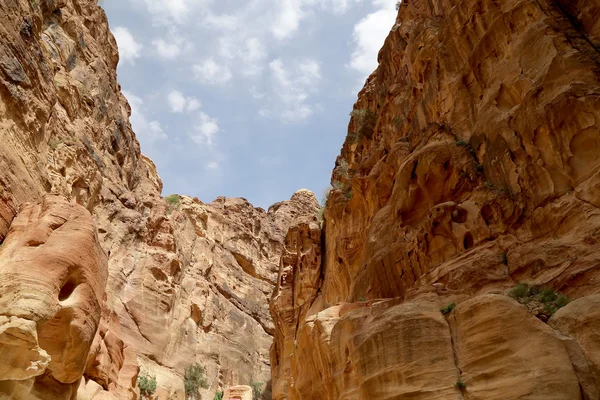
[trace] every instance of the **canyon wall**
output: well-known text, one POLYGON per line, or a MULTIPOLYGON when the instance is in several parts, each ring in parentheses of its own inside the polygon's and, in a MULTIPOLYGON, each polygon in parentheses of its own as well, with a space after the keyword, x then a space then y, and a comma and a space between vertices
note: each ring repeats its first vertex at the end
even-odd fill
POLYGON ((104 13, 94 0, 0 0, 0 185, 0 354, 0 398, 25 399, 134 399, 140 396, 135 384, 139 374, 157 377, 159 399, 185 399, 183 377, 185 368, 197 362, 204 367, 209 388, 200 390, 205 399, 228 386, 261 382, 268 390, 270 377, 269 349, 275 329, 267 305, 278 276, 280 254, 286 233, 294 219, 316 215, 318 204, 312 192, 298 191, 290 200, 271 206, 268 211, 254 207, 245 200, 220 198, 209 204, 184 196, 161 197, 162 183, 151 160, 143 156, 129 122, 131 110, 115 78, 119 54, 104 13))
POLYGON ((408 0, 401 3, 398 18, 379 55, 379 67, 367 80, 352 113, 348 135, 334 169, 322 229, 314 223, 298 221, 287 234, 277 289, 271 303, 276 332, 271 354, 274 399, 600 399, 600 322, 597 311, 600 289, 600 84, 597 22, 600 8, 598 1, 500 0, 408 0))

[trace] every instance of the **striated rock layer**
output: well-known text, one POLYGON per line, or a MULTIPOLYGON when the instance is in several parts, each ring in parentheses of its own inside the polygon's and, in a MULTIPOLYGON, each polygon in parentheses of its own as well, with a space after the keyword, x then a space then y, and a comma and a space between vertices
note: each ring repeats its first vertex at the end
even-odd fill
POLYGON ((352 115, 348 135, 334 169, 331 192, 325 209, 324 244, 320 248, 318 228, 300 224, 289 231, 277 290, 271 304, 277 334, 271 352, 274 399, 600 399, 600 378, 597 371, 600 322, 595 311, 600 285, 600 84, 597 22, 600 3, 595 1, 475 0, 410 0, 402 3, 397 21, 379 55, 379 66, 360 93, 352 115), (570 297, 574 301, 552 316, 533 313, 506 294, 520 282, 551 288, 570 297), (456 309, 443 314, 439 309, 456 302, 456 309))
POLYGON ((184 399, 184 369, 196 362, 205 367, 209 388, 200 392, 207 399, 225 387, 259 382, 268 390, 270 377, 269 349, 275 329, 269 311, 269 299, 276 282, 285 233, 294 219, 315 214, 318 204, 312 192, 299 191, 288 201, 272 205, 268 211, 254 207, 245 200, 220 198, 209 204, 183 196, 161 198, 162 183, 151 160, 143 156, 129 122, 130 109, 115 78, 119 54, 105 15, 95 0, 0 0, 0 207, 0 243, 6 239, 0 251, 0 398, 26 399, 137 399, 136 380, 139 372, 157 377, 159 399, 184 399))

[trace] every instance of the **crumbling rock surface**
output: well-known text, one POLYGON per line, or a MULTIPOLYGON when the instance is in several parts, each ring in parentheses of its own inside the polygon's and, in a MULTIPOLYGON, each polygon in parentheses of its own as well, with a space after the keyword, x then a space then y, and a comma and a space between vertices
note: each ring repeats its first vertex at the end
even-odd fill
MULTIPOLYGON (((600 388, 594 356, 597 353, 599 320, 592 308, 600 287, 600 81, 597 44, 598 1, 458 0, 402 2, 398 19, 379 54, 379 67, 368 79, 352 112, 349 133, 333 172, 331 192, 325 212, 323 248, 310 246, 310 253, 323 254, 301 263, 303 268, 282 268, 278 290, 271 307, 277 332, 271 352, 274 399, 597 399, 600 388), (519 282, 552 288, 576 300, 559 311, 546 323, 506 295, 519 282), (445 314, 439 310, 456 302, 456 309, 445 314), (296 300, 296 296, 308 296, 308 306, 296 300)), ((313 244, 310 230, 295 233, 295 243, 313 244)), ((301 265, 290 257, 290 251, 283 252, 282 265, 301 265)))

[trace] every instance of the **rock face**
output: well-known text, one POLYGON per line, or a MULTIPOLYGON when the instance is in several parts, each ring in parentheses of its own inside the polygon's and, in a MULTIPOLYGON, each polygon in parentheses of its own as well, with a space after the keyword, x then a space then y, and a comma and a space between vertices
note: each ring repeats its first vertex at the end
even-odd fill
POLYGON ((0 368, 0 393, 18 398, 61 399, 70 399, 84 372, 89 349, 96 334, 101 315, 101 306, 107 279, 107 259, 99 244, 93 219, 85 208, 52 196, 45 196, 39 204, 25 204, 12 224, 0 251, 0 333, 0 352, 3 364, 0 368), (22 393, 23 386, 28 387, 29 395, 22 393))
POLYGON ((277 332, 271 353, 274 399, 540 399, 598 399, 600 390, 595 357, 600 342, 597 333, 600 321, 593 309, 600 286, 600 92, 597 20, 599 5, 595 1, 473 0, 462 1, 412 0, 402 3, 397 21, 379 55, 379 67, 366 82, 352 113, 349 132, 333 172, 331 193, 325 210, 324 245, 320 248, 313 228, 294 226, 287 237, 278 287, 271 306, 277 332), (519 282, 548 287, 577 299, 549 319, 548 324, 506 295, 519 282))
POLYGON ((209 388, 200 392, 207 399, 225 387, 260 382, 269 390, 270 371, 269 350, 275 328, 269 312, 269 300, 278 277, 280 255, 287 230, 295 219, 315 215, 318 205, 313 193, 300 190, 288 201, 273 205, 267 211, 254 207, 245 200, 220 198, 209 204, 184 196, 161 198, 162 183, 151 160, 143 156, 129 122, 130 109, 115 78, 119 54, 105 15, 95 0, 0 0, 0 188, 0 243, 5 239, 0 259, 0 343, 3 361, 0 370, 0 391, 15 399, 28 398, 137 399, 136 379, 140 372, 157 378, 159 399, 185 399, 183 377, 185 368, 197 362, 205 368, 209 388), (69 225, 78 223, 82 226, 71 231, 69 225), (37 264, 45 258, 51 264, 37 264))

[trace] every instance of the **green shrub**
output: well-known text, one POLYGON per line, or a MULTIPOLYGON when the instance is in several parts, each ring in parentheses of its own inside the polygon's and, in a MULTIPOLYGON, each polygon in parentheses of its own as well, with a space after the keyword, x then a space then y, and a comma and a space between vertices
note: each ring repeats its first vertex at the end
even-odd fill
POLYGON ((466 141, 462 140, 458 140, 456 143, 457 146, 469 147, 469 145, 466 141))
POLYGON ((477 164, 476 169, 478 173, 483 173, 484 169, 484 166, 481 164, 477 164))
POLYGON ((155 377, 153 375, 152 377, 147 374, 138 376, 137 385, 140 390, 140 395, 141 393, 142 398, 150 396, 154 393, 157 387, 157 382, 155 377))
POLYGON ((502 255, 502 262, 504 265, 508 265, 507 251, 506 253, 505 251, 502 255))
POLYGON ((347 139, 349 143, 357 143, 359 142, 361 138, 361 134, 359 132, 351 131, 353 132, 349 132, 347 136, 347 139))
POLYGON ((466 385, 462 380, 458 380, 455 384, 455 388, 456 388, 462 392, 465 391, 467 386, 466 385))
POLYGON ((358 300, 358 302, 366 302, 366 298, 364 297, 359 297, 358 300))
POLYGON ((350 114, 354 122, 355 127, 357 128, 356 131, 360 136, 364 136, 370 139, 373 135, 375 127, 377 120, 377 114, 370 110, 366 109, 356 109, 358 110, 353 110, 350 114))
POLYGON ((447 315, 451 313, 456 307, 456 303, 452 302, 445 307, 440 309, 441 313, 445 315, 447 315))
POLYGON ((349 186, 339 181, 334 181, 333 184, 333 189, 342 191, 342 192, 347 200, 350 200, 352 197, 352 190, 351 186, 349 186))
POLYGON ((223 394, 225 394, 221 391, 219 391, 215 393, 213 400, 222 400, 223 398, 223 394))
POLYGON ((205 373, 205 368, 198 364, 194 364, 185 368, 185 372, 184 383, 185 388, 186 398, 196 399, 200 399, 199 388, 208 388, 208 383, 204 375, 205 373))
POLYGON ((53 151, 56 150, 59 145, 63 143, 63 141, 59 139, 50 139, 48 143, 49 146, 53 151))
POLYGON ((540 292, 538 297, 539 301, 545 304, 548 303, 552 302, 556 300, 558 296, 555 291, 549 288, 542 288, 540 292))
POLYGON ((527 303, 537 301, 544 304, 544 313, 552 315, 561 308, 567 305, 571 301, 567 297, 550 288, 535 286, 530 286, 525 283, 520 283, 509 292, 509 296, 517 300, 521 303, 527 303))
POLYGON ((555 302, 556 307, 559 309, 565 306, 570 303, 570 301, 567 297, 563 295, 559 295, 555 302))
POLYGON ((509 296, 517 300, 527 296, 529 296, 530 290, 529 285, 525 283, 519 283, 518 285, 509 292, 509 296))
POLYGON ((252 378, 250 385, 252 388, 252 392, 253 400, 260 400, 262 397, 264 391, 263 389, 264 383, 259 382, 255 382, 252 378))
POLYGON ((345 178, 349 178, 350 176, 350 170, 348 162, 345 160, 341 160, 338 166, 336 167, 341 175, 345 178))
POLYGON ((169 206, 173 207, 177 207, 178 206, 180 202, 180 197, 176 193, 165 198, 165 200, 169 206))

